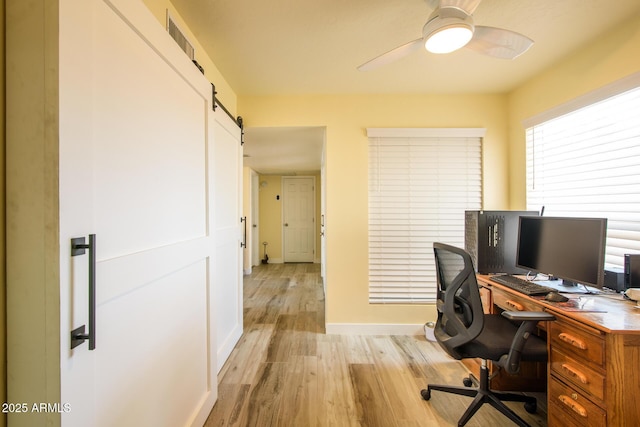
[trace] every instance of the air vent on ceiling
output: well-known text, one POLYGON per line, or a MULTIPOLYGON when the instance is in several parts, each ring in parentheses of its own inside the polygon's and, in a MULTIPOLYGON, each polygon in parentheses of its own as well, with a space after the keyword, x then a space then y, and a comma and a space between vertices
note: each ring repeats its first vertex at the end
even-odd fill
POLYGON ((195 49, 178 26, 172 16, 170 14, 168 9, 167 11, 167 30, 171 36, 192 61, 195 59, 195 49))

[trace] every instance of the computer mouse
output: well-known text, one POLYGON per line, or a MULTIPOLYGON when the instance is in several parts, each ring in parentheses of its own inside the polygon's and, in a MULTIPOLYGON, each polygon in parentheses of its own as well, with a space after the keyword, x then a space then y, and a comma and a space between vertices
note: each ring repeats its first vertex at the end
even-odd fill
POLYGON ((553 302, 565 302, 569 300, 569 298, 563 295, 558 292, 550 292, 545 296, 545 300, 553 302))

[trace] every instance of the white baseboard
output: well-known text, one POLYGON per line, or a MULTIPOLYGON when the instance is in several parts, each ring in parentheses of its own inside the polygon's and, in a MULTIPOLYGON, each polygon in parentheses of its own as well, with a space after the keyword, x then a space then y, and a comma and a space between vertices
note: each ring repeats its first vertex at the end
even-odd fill
POLYGON ((369 324, 347 323, 326 323, 326 334, 347 335, 424 335, 424 324, 369 324))
MULTIPOLYGON (((284 262, 285 261, 281 258, 269 258, 268 263, 271 264, 283 264, 284 262)), ((318 264, 322 261, 319 259, 314 259, 313 263, 316 264, 318 264)))

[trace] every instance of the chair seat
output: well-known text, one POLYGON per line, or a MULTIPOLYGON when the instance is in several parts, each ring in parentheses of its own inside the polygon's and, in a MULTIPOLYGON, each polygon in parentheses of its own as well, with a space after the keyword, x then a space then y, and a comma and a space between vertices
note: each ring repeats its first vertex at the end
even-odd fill
MULTIPOLYGON (((476 357, 494 361, 498 361, 501 356, 508 354, 516 331, 519 327, 502 316, 498 314, 484 314, 484 327, 479 336, 472 341, 461 346, 457 349, 467 357, 476 357)), ((547 353, 546 342, 535 335, 531 335, 527 340, 521 356, 521 360, 526 361, 538 361, 543 362, 547 360, 547 353)))

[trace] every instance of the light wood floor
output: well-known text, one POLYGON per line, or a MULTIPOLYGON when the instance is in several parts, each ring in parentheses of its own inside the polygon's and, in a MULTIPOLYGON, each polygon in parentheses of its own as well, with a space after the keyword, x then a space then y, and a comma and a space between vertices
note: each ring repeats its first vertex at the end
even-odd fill
MULTIPOLYGON (((244 334, 219 375, 219 398, 204 426, 293 426, 297 427, 318 426, 456 426, 459 418, 471 402, 470 398, 434 392, 429 402, 422 401, 419 391, 429 383, 460 384, 467 372, 461 363, 450 358, 434 343, 429 342, 422 336, 353 336, 326 335, 324 329, 324 299, 318 264, 268 264, 255 267, 253 274, 244 278, 244 334)), ((511 422, 488 405, 484 405, 466 426, 513 426, 511 422)), ((546 414, 529 415, 518 403, 510 406, 533 426, 546 426, 546 414)))

